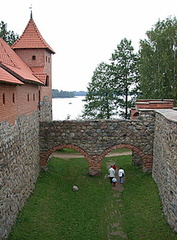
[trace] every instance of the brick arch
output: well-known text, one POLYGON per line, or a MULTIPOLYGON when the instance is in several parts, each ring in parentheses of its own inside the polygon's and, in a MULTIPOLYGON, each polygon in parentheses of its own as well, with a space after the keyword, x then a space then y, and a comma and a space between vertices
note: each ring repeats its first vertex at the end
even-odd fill
POLYGON ((140 150, 136 147, 132 145, 128 144, 118 144, 113 146, 112 146, 108 148, 104 151, 102 155, 103 155, 103 158, 110 152, 113 150, 119 149, 122 148, 128 148, 132 150, 132 151, 136 151, 139 155, 141 157, 143 157, 145 154, 140 150))
POLYGON ((46 152, 41 152, 40 157, 40 166, 45 169, 47 166, 48 159, 49 159, 51 154, 56 151, 60 149, 67 148, 73 149, 79 152, 85 157, 88 162, 89 165, 89 155, 81 148, 77 146, 70 144, 62 144, 57 146, 56 146, 50 149, 46 152))
POLYGON ((138 148, 130 144, 118 144, 113 146, 112 146, 108 148, 102 153, 101 157, 102 159, 105 158, 106 155, 113 150, 119 149, 122 148, 128 148, 135 152, 139 155, 142 160, 143 169, 146 171, 148 171, 152 169, 153 157, 151 155, 147 155, 142 151, 138 148))
POLYGON ((108 152, 115 149, 125 147, 130 149, 138 154, 142 160, 143 170, 144 172, 152 170, 153 144, 154 123, 151 118, 151 115, 147 115, 147 119, 145 115, 142 119, 132 120, 95 120, 73 121, 64 121, 42 122, 40 124, 40 155, 41 161, 40 163, 42 168, 47 166, 47 161, 52 152, 56 151, 58 149, 66 147, 67 148, 72 148, 80 152, 86 159, 88 163, 89 167, 89 174, 92 176, 101 174, 101 167, 102 161, 108 152))

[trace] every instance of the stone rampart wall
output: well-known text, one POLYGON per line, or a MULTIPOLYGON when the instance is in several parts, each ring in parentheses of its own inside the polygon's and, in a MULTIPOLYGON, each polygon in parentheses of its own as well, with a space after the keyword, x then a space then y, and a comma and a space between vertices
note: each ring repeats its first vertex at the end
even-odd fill
POLYGON ((23 207, 26 201, 26 200, 34 189, 36 180, 38 176, 39 170, 39 120, 38 111, 28 117, 24 116, 18 117, 15 124, 12 126, 7 122, 1 122, 0 125, 0 239, 5 239, 10 231, 15 222, 18 213, 23 207))
POLYGON ((176 233, 177 231, 177 173, 177 112, 172 110, 157 110, 156 113, 155 134, 154 139, 153 170, 152 174, 158 187, 160 198, 161 198, 164 212, 165 215, 169 224, 176 233))
POLYGON ((162 202, 165 214, 170 225, 177 232, 177 225, 176 221, 177 217, 177 193, 176 189, 177 185, 177 158, 176 154, 177 144, 177 123, 174 116, 177 112, 170 110, 163 110, 172 118, 168 119, 162 110, 152 111, 141 111, 138 120, 117 120, 85 121, 58 121, 50 122, 51 116, 51 111, 47 112, 50 107, 49 103, 46 108, 46 114, 43 107, 42 118, 46 118, 46 121, 39 123, 40 116, 38 111, 28 117, 22 116, 17 118, 15 125, 11 126, 8 122, 0 122, 0 207, 0 239, 5 239, 14 224, 19 211, 23 208, 26 200, 34 189, 40 168, 40 164, 47 164, 48 158, 52 152, 60 148, 67 147, 73 148, 81 152, 88 161, 91 175, 99 172, 102 159, 111 151, 118 148, 125 147, 131 148, 134 153, 138 154, 138 162, 140 157, 145 171, 151 169, 153 159, 153 176, 157 184, 162 202), (154 121, 155 123, 155 137, 154 134, 154 121))
POLYGON ((93 121, 89 120, 81 121, 55 121, 48 123, 43 121, 40 125, 40 141, 41 163, 42 167, 47 165, 47 161, 51 153, 64 146, 71 146, 76 149, 76 146, 80 152, 84 155, 88 162, 89 166, 89 171, 90 175, 95 175, 100 173, 100 166, 101 162, 107 153, 114 149, 118 148, 121 146, 127 147, 138 153, 141 158, 143 162, 143 170, 148 171, 152 169, 152 157, 154 126, 154 113, 146 111, 141 114, 139 120, 97 120, 93 121))

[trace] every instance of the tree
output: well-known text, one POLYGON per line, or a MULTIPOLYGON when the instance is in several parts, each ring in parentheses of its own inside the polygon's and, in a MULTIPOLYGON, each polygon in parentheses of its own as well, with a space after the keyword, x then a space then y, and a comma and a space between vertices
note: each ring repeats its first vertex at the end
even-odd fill
POLYGON ((87 93, 84 101, 87 103, 84 106, 83 117, 99 119, 107 119, 111 118, 112 115, 116 114, 115 109, 114 100, 115 102, 115 95, 113 89, 112 81, 111 80, 110 69, 109 65, 103 62, 98 65, 93 74, 93 75, 92 79, 87 89, 87 93))
POLYGON ((151 30, 146 32, 147 39, 140 41, 140 62, 139 66, 140 78, 140 82, 141 98, 171 98, 177 99, 177 81, 176 77, 177 67, 177 57, 176 53, 177 47, 177 18, 170 19, 172 18, 167 18, 166 20, 160 21, 160 20, 155 24, 151 30))
POLYGON ((134 53, 134 49, 131 44, 131 41, 129 41, 125 38, 124 38, 117 47, 117 48, 113 54, 112 53, 111 64, 112 80, 115 93, 117 90, 117 95, 115 104, 119 107, 121 108, 120 113, 120 115, 124 118, 128 118, 129 116, 128 110, 132 107, 133 103, 133 99, 135 99, 131 97, 134 96, 135 97, 138 92, 139 75, 138 70, 138 59, 139 61, 138 55, 134 53))
POLYGON ((19 37, 19 35, 14 33, 14 31, 7 31, 7 24, 5 24, 2 20, 0 23, 0 38, 1 38, 5 41, 11 46, 19 37))
POLYGON ((89 85, 85 101, 86 101, 83 117, 100 118, 104 118, 108 119, 117 114, 120 107, 119 115, 127 119, 129 115, 128 110, 133 104, 133 100, 132 95, 135 96, 138 91, 138 82, 139 78, 137 61, 138 63, 138 55, 133 53, 133 47, 131 46, 131 42, 124 38, 117 47, 115 51, 112 55, 111 64, 107 64, 102 62, 96 69, 93 75, 91 83, 89 85), (131 99, 128 99, 129 96, 131 99))

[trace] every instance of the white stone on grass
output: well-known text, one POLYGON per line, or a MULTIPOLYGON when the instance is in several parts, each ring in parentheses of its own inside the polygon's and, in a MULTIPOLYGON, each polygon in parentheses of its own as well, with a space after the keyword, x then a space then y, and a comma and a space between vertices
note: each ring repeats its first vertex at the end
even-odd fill
POLYGON ((72 190, 73 188, 73 191, 78 191, 80 189, 76 186, 73 186, 72 190))

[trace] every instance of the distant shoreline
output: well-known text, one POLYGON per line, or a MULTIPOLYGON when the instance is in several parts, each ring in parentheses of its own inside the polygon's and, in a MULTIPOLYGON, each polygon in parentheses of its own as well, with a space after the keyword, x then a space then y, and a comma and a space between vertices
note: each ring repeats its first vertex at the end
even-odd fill
POLYGON ((87 92, 83 91, 58 91, 58 89, 52 89, 52 98, 73 98, 79 96, 86 96, 87 92))
POLYGON ((83 97, 85 97, 85 95, 78 95, 80 96, 68 97, 70 96, 66 97, 52 97, 52 99, 61 98, 66 98, 64 99, 70 98, 83 97))

